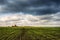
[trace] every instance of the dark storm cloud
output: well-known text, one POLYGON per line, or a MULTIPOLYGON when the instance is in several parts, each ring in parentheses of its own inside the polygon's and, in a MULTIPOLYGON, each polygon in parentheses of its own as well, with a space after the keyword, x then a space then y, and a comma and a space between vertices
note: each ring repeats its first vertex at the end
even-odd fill
POLYGON ((6 10, 1 12, 21 12, 33 14, 38 14, 39 15, 46 14, 50 14, 60 12, 60 0, 0 0, 0 4, 2 5, 2 4, 7 6, 3 9, 6 10))
POLYGON ((6 1, 4 0, 0 0, 0 4, 5 4, 6 1))

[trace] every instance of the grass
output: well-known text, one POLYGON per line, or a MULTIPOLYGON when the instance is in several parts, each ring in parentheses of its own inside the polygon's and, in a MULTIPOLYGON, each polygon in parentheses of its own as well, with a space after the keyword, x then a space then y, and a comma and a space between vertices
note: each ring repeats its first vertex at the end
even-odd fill
POLYGON ((60 40, 60 27, 0 27, 0 40, 60 40))

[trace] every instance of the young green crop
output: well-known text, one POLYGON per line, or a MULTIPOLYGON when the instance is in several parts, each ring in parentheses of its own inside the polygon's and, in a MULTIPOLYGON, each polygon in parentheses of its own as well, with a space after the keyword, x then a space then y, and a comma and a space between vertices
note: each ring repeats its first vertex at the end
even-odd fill
POLYGON ((47 27, 0 27, 0 40, 60 40, 60 27, 49 27, 51 28, 47 27))

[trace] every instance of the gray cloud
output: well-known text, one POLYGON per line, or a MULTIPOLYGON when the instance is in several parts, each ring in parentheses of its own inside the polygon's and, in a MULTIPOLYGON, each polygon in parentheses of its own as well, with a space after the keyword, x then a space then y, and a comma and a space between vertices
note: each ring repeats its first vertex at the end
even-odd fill
POLYGON ((38 16, 27 14, 18 14, 20 13, 16 14, 12 14, 7 16, 1 16, 0 19, 0 26, 3 25, 8 26, 6 25, 10 25, 10 26, 14 24, 21 25, 27 26, 26 25, 30 26, 35 25, 33 26, 37 25, 35 26, 46 25, 52 25, 50 26, 55 25, 60 25, 60 17, 59 19, 60 15, 59 17, 60 13, 59 11, 58 13, 54 14, 46 15, 42 15, 38 16), (1 24, 1 22, 2 22, 2 23, 1 24))

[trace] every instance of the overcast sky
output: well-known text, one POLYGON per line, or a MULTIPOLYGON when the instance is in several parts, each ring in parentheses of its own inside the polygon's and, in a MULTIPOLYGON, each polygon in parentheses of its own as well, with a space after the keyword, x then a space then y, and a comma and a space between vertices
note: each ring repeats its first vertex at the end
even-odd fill
POLYGON ((15 24, 18 25, 24 26, 29 25, 27 26, 35 25, 33 26, 46 25, 60 25, 60 0, 0 0, 0 26, 9 26, 10 24, 10 26, 15 24))

